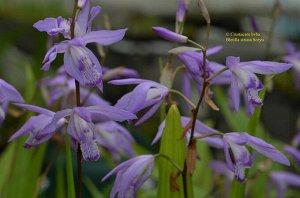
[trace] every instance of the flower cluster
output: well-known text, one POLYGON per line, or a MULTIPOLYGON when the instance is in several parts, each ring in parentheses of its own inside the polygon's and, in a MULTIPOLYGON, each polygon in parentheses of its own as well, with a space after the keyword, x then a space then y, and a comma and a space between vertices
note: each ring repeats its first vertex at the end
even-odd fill
MULTIPOLYGON (((29 148, 37 146, 51 139, 55 134, 59 134, 62 138, 71 137, 72 148, 81 152, 83 159, 87 161, 97 161, 100 157, 99 145, 108 151, 114 162, 120 162, 124 156, 131 158, 117 166, 102 179, 103 182, 116 173, 116 179, 109 197, 135 197, 138 190, 146 180, 150 178, 157 156, 164 155, 178 170, 167 179, 174 189, 178 190, 176 179, 180 177, 184 178, 189 161, 196 161, 197 152, 196 145, 198 140, 206 143, 216 149, 223 149, 226 161, 212 161, 209 166, 215 171, 225 176, 227 185, 226 189, 228 193, 229 181, 235 179, 241 183, 247 181, 245 169, 252 167, 257 153, 252 153, 247 147, 278 163, 289 166, 290 162, 283 154, 272 145, 248 132, 231 132, 223 133, 206 125, 196 117, 204 99, 211 107, 216 106, 211 99, 214 94, 211 86, 225 85, 228 90, 229 108, 235 112, 239 111, 241 94, 244 99, 244 103, 248 114, 252 115, 256 107, 261 107, 263 102, 258 93, 265 87, 257 74, 264 75, 272 75, 284 72, 293 67, 296 76, 298 89, 300 85, 300 54, 291 43, 287 44, 288 55, 283 58, 286 63, 267 61, 249 61, 241 62, 240 57, 232 56, 223 57, 225 63, 217 63, 206 58, 220 52, 224 47, 216 46, 211 48, 198 44, 182 34, 184 21, 189 2, 185 0, 179 0, 178 9, 176 15, 176 28, 174 32, 163 27, 152 27, 154 33, 168 41, 183 45, 191 44, 196 47, 183 46, 170 50, 170 59, 176 58, 183 64, 174 70, 170 60, 166 65, 169 77, 172 83, 157 82, 150 80, 141 79, 137 71, 123 67, 119 67, 112 69, 101 65, 96 55, 86 46, 91 43, 103 46, 115 44, 123 39, 127 29, 107 30, 93 30, 93 21, 101 11, 101 7, 97 6, 90 8, 90 0, 79 0, 72 20, 61 17, 44 19, 37 22, 33 25, 38 31, 45 32, 50 36, 59 36, 63 40, 52 45, 46 54, 42 63, 42 70, 48 71, 51 65, 59 54, 63 54, 63 65, 59 67, 54 76, 45 78, 39 81, 42 95, 48 107, 44 108, 24 103, 24 99, 14 87, 0 79, 0 126, 4 120, 9 102, 20 108, 37 113, 37 115, 30 117, 25 124, 10 137, 9 142, 28 134, 28 139, 24 142, 24 147, 29 148), (170 104, 176 103, 172 97, 175 92, 189 104, 190 116, 178 116, 178 126, 183 126, 182 136, 185 140, 182 147, 188 151, 184 155, 185 166, 181 167, 168 156, 161 153, 135 156, 133 145, 135 141, 128 129, 118 122, 134 122, 135 126, 142 124, 153 116, 166 100, 170 104), (105 82, 114 85, 135 85, 133 89, 124 95, 113 105, 99 95, 105 82), (178 71, 182 71, 182 93, 171 87, 178 71), (200 98, 196 106, 192 101, 192 87, 194 83, 200 98), (196 156, 192 160, 188 158, 192 155, 196 156), (97 87, 96 91, 91 89, 97 87)), ((271 184, 276 185, 280 196, 284 194, 287 185, 300 186, 299 176, 284 172, 276 171, 271 171, 268 175, 271 184)), ((300 153, 297 147, 300 143, 300 134, 295 138, 293 147, 287 146, 283 149, 300 165, 300 153)), ((163 136, 167 123, 168 117, 161 122, 152 144, 157 143, 163 136)), ((198 1, 200 10, 209 25, 210 17, 203 1, 198 1)))

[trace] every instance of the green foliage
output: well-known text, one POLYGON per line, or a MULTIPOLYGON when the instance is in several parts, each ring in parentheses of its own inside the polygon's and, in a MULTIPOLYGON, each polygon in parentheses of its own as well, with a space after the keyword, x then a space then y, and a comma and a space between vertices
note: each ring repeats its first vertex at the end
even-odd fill
MULTIPOLYGON (((186 143, 185 139, 181 137, 183 132, 183 127, 182 129, 180 114, 176 106, 177 105, 172 105, 169 110, 166 118, 166 122, 165 126, 161 140, 160 147, 160 153, 166 155, 177 163, 183 170, 185 160, 186 150, 186 143)), ((175 193, 174 188, 171 192, 170 180, 171 174, 175 175, 178 173, 178 169, 171 163, 167 160, 163 158, 159 158, 158 161, 159 168, 159 172, 158 197, 163 198, 180 198, 184 197, 184 192, 183 179, 182 175, 179 175, 176 181, 178 185, 179 190, 175 193)), ((192 197, 191 184, 190 178, 188 178, 188 183, 187 183, 189 195, 188 197, 192 197)))

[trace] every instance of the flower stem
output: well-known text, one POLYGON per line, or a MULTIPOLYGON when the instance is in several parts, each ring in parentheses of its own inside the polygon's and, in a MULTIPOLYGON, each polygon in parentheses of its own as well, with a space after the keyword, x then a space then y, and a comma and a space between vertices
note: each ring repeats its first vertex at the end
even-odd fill
POLYGON ((196 108, 195 104, 180 92, 174 89, 170 89, 169 91, 170 93, 174 93, 180 96, 194 109, 196 108))
POLYGON ((270 28, 268 34, 266 45, 266 58, 267 60, 270 59, 271 50, 271 46, 273 38, 275 27, 276 21, 279 15, 280 9, 280 4, 279 0, 274 0, 274 4, 272 10, 272 14, 271 18, 272 17, 270 28))
MULTIPOLYGON (((200 96, 200 97, 196 106, 197 107, 192 110, 192 122, 190 140, 189 138, 188 146, 189 148, 193 146, 194 138, 194 134, 196 121, 199 109, 205 95, 205 92, 206 88, 209 84, 207 81, 206 71, 206 67, 207 47, 209 39, 210 33, 210 25, 211 24, 207 23, 207 31, 205 41, 205 47, 199 44, 194 42, 195 41, 188 40, 188 42, 199 47, 201 50, 202 48, 203 61, 203 83, 202 90, 200 96)), ((185 159, 185 164, 183 172, 184 193, 185 197, 187 197, 187 190, 188 192, 187 185, 187 176, 188 170, 187 159, 185 159)), ((202 68, 199 68, 201 72, 201 70, 202 68)))
MULTIPOLYGON (((82 158, 82 154, 80 148, 80 147, 77 142, 77 188, 76 190, 77 198, 81 198, 82 180, 82 168, 81 164, 82 158)), ((75 23, 77 14, 79 10, 78 5, 78 0, 75 0, 73 10, 71 28, 71 39, 73 39, 75 35, 75 23)), ((76 106, 80 106, 81 105, 80 98, 80 86, 78 81, 76 80, 75 79, 76 95, 76 106)))
POLYGON ((70 138, 68 134, 67 133, 65 138, 66 144, 66 160, 67 178, 67 182, 68 194, 68 198, 73 198, 77 197, 75 195, 74 178, 73 173, 72 160, 71 147, 70 142, 70 138))
POLYGON ((229 69, 228 67, 224 67, 224 68, 213 74, 213 75, 206 79, 206 82, 209 82, 213 79, 218 76, 222 73, 229 69))
POLYGON ((194 136, 194 140, 197 140, 212 136, 217 135, 223 136, 224 134, 220 132, 212 132, 214 133, 210 133, 203 135, 195 137, 194 136))
POLYGON ((206 48, 201 45, 189 39, 188 38, 187 42, 197 47, 202 50, 206 50, 204 49, 206 48))
POLYGON ((179 71, 185 68, 185 67, 186 66, 182 65, 177 67, 176 68, 173 73, 173 78, 175 78, 175 77, 179 71))

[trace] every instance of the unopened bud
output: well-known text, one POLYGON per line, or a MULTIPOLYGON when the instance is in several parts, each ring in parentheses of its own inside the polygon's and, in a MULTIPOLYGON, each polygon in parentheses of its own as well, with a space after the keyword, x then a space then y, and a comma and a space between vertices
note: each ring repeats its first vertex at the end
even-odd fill
POLYGON ((82 9, 88 0, 78 0, 78 2, 77 7, 81 9, 81 7, 82 9))
POLYGON ((211 22, 209 13, 206 6, 204 2, 204 0, 198 0, 198 5, 200 9, 202 15, 205 19, 208 24, 212 23, 211 22))
POLYGON ((152 27, 152 29, 156 34, 165 39, 172 42, 185 43, 187 43, 188 37, 182 35, 171 31, 165 28, 161 27, 152 27))

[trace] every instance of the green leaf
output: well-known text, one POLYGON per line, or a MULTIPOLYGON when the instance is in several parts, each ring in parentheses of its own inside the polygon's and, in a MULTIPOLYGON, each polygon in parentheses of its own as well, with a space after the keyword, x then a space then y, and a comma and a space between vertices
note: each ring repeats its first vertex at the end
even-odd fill
POLYGON ((20 138, 9 144, 12 145, 6 148, 14 150, 7 152, 11 154, 5 156, 7 161, 4 163, 10 164, 10 170, 6 170, 8 172, 3 175, 7 177, 4 185, 5 187, 1 193, 1 197, 7 197, 22 198, 25 194, 27 198, 28 197, 36 197, 39 190, 38 181, 47 144, 44 144, 36 148, 26 149, 22 146, 26 138, 20 138))
POLYGON ((67 182, 68 194, 68 198, 75 198, 75 190, 74 181, 72 161, 72 155, 71 150, 70 139, 69 135, 66 135, 66 160, 67 178, 67 182))
POLYGON ((244 195, 245 195, 246 184, 245 183, 241 183, 235 179, 232 182, 230 192, 229 198, 230 196, 230 198, 245 197, 244 195))
POLYGON ((64 166, 64 164, 60 158, 59 157, 57 160, 55 172, 55 197, 58 198, 64 198, 66 197, 65 186, 64 166))
POLYGON ((87 177, 84 177, 83 181, 87 189, 92 196, 94 198, 103 198, 104 196, 97 188, 95 184, 87 177))
MULTIPOLYGON (((11 170, 12 172, 11 166, 12 168, 13 159, 16 147, 16 143, 14 142, 12 142, 3 152, 0 159, 0 192, 2 192, 3 192, 4 187, 9 177, 11 170)), ((1 197, 1 193, 0 193, 0 197, 1 197)))
POLYGON ((26 85, 25 96, 24 94, 25 98, 25 101, 31 101, 34 95, 36 88, 36 82, 32 68, 32 66, 28 64, 26 64, 25 66, 26 82, 27 87, 26 85))
MULTIPOLYGON (((169 110, 166 119, 165 127, 163 133, 160 144, 160 153, 167 156, 173 160, 183 169, 185 160, 186 152, 186 143, 185 139, 181 137, 183 132, 183 128, 181 124, 181 119, 180 114, 176 106, 177 105, 172 105, 169 110)), ((171 174, 175 174, 179 171, 174 165, 167 160, 163 158, 158 158, 159 172, 158 197, 161 198, 183 198, 184 196, 183 178, 181 174, 176 180, 180 191, 175 192, 171 192, 170 179, 171 174)), ((193 197, 192 192, 191 178, 189 176, 187 179, 188 198, 193 197)))

